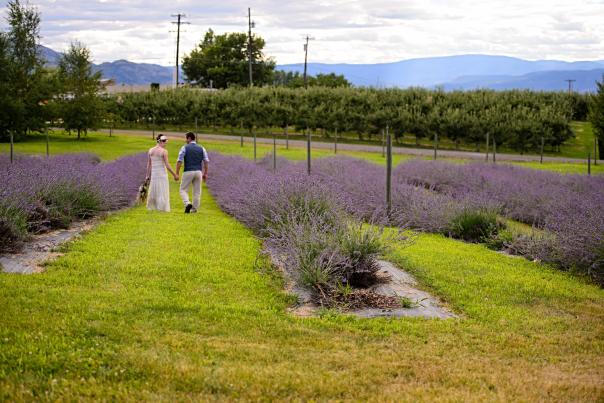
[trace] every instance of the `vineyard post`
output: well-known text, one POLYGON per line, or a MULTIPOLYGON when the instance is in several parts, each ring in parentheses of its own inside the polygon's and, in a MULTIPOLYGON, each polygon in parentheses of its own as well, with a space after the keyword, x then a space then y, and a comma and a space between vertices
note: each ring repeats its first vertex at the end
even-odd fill
POLYGON ((286 123, 284 131, 285 131, 286 143, 286 150, 290 149, 289 148, 289 137, 288 128, 288 124, 286 123))
POLYGON ((588 152, 587 164, 588 170, 588 175, 591 175, 591 152, 588 152))
POLYGON ((382 153, 382 157, 385 157, 385 136, 383 128, 381 131, 381 137, 382 153))
POLYGON ((12 130, 9 131, 10 135, 10 160, 11 164, 13 163, 14 153, 14 135, 12 130))
POLYGON ((45 128, 46 146, 46 157, 49 158, 49 135, 48 124, 46 124, 45 128))
POLYGON ((486 135, 486 162, 490 161, 489 160, 489 132, 487 132, 486 135))
MULTIPOLYGON (((598 140, 595 136, 594 138, 594 165, 597 165, 598 157, 598 140)), ((600 157, 601 159, 601 156, 600 157)))
POLYGON ((309 176, 311 173, 311 133, 307 126, 307 172, 309 176))
POLYGON ((387 157, 387 171, 386 186, 386 190, 387 216, 390 217, 392 204, 391 201, 391 188, 392 166, 392 142, 391 137, 388 126, 386 128, 387 157))
POLYGON ((434 160, 438 159, 437 158, 438 139, 438 133, 435 133, 434 140, 434 160))
POLYGON ((156 138, 155 133, 155 118, 153 115, 152 120, 152 138, 154 139, 156 138))
POLYGON ((494 136, 493 139, 493 163, 496 163, 496 140, 494 136))
POLYGON ((257 138, 256 131, 254 131, 253 136, 253 140, 254 158, 254 162, 256 162, 257 158, 257 138))
POLYGON ((336 125, 334 136, 334 154, 337 154, 337 148, 338 132, 338 128, 336 125))
POLYGON ((542 135, 541 139, 540 156, 540 162, 542 165, 543 161, 544 145, 544 138, 542 135))
POLYGON ((276 138, 276 134, 273 134, 273 171, 276 171, 277 161, 277 157, 276 138))

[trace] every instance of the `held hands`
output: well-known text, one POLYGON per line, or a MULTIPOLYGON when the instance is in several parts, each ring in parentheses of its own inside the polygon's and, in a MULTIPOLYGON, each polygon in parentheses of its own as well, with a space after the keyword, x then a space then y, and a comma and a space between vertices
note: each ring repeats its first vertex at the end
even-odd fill
POLYGON ((179 175, 176 174, 173 176, 175 181, 179 181, 179 175))

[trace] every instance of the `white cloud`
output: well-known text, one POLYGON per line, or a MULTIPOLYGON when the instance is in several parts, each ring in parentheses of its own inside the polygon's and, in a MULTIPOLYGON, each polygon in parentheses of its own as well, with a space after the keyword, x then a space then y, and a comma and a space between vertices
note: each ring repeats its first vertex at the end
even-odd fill
MULTIPOLYGON (((309 61, 333 63, 367 63, 390 62, 410 58, 472 53, 500 54, 531 59, 555 58, 565 60, 604 59, 604 25, 600 21, 604 13, 604 2, 600 0, 536 0, 529 2, 518 0, 413 0, 397 1, 375 0, 315 0, 288 2, 274 0, 240 1, 178 0, 169 2, 156 0, 30 0, 42 13, 42 43, 58 50, 66 49, 71 41, 78 40, 90 47, 97 62, 120 59, 169 65, 174 63, 175 37, 172 14, 184 12, 191 25, 185 26, 181 36, 181 50, 188 53, 200 40, 210 26, 217 33, 247 30, 247 6, 252 6, 252 16, 258 25, 254 31, 267 40, 266 53, 275 57, 278 63, 294 63, 303 61, 302 38, 306 33, 315 37, 309 48, 309 61)), ((0 5, 4 10, 7 0, 0 0, 0 5)))

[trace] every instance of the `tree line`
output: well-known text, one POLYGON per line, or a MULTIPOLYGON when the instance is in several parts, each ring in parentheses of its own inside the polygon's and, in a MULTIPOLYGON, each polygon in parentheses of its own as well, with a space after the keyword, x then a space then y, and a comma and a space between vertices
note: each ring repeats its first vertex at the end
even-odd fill
POLYGON ((32 131, 40 131, 44 129, 47 121, 60 120, 60 124, 69 130, 75 130, 78 134, 101 123, 104 115, 104 104, 98 96, 101 87, 101 73, 92 73, 91 55, 89 50, 79 42, 72 43, 69 49, 61 58, 56 68, 48 68, 40 52, 39 44, 40 34, 40 14, 35 8, 18 0, 12 0, 7 3, 7 20, 9 28, 6 32, 0 32, 0 141, 10 138, 17 139, 32 131))
POLYGON ((535 92, 523 90, 503 91, 478 90, 448 92, 418 88, 404 89, 341 88, 311 87, 307 88, 255 87, 209 91, 196 89, 123 94, 106 98, 107 108, 123 122, 134 124, 152 123, 165 126, 190 125, 195 121, 205 127, 244 128, 248 130, 281 127, 284 131, 293 129, 319 131, 329 136, 344 132, 353 133, 360 140, 379 140, 382 132, 387 126, 397 142, 405 135, 413 135, 418 143, 422 138, 445 137, 457 144, 482 144, 487 134, 498 144, 522 152, 540 149, 542 138, 546 146, 557 148, 574 135, 570 128, 570 120, 586 120, 588 96, 558 92, 535 92))
POLYGON ((0 141, 43 130, 49 123, 80 134, 100 126, 121 122, 126 125, 155 124, 167 126, 198 124, 215 127, 255 129, 280 127, 284 130, 319 131, 326 136, 355 135, 360 140, 379 140, 386 126, 399 143, 405 135, 413 135, 418 143, 425 138, 444 137, 457 144, 481 144, 487 135, 494 143, 522 152, 536 150, 543 144, 555 150, 573 136, 569 121, 591 119, 596 136, 600 139, 600 156, 604 149, 604 77, 596 95, 558 92, 538 92, 519 90, 498 92, 486 90, 444 92, 419 88, 393 89, 352 88, 343 76, 319 75, 308 79, 309 88, 303 88, 303 79, 296 73, 274 71, 275 62, 262 54, 264 40, 255 37, 252 42, 257 87, 245 88, 245 35, 236 33, 216 35, 210 30, 196 49, 184 58, 184 67, 191 84, 205 87, 210 80, 221 89, 210 91, 199 88, 183 88, 166 91, 102 96, 101 73, 93 73, 90 50, 76 41, 62 57, 57 68, 47 68, 39 51, 40 14, 36 9, 17 0, 7 2, 8 31, 0 33, 0 141), (224 63, 228 55, 233 61, 233 72, 224 63))

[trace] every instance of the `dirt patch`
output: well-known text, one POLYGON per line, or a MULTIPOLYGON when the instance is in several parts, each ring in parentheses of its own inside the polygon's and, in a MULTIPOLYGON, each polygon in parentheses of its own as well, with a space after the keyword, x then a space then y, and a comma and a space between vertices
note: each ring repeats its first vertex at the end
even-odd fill
POLYGON ((101 218, 93 218, 93 219, 76 222, 71 225, 70 228, 57 230, 33 236, 31 240, 25 243, 19 252, 2 255, 0 257, 0 267, 4 272, 13 273, 30 274, 44 271, 43 263, 48 261, 53 260, 62 255, 57 249, 60 246, 72 240, 81 234, 90 230, 96 226, 99 222, 101 218))
MULTIPOLYGON (((343 309, 343 313, 351 314, 363 318, 386 317, 420 317, 442 319, 455 318, 459 317, 450 310, 436 297, 418 288, 418 283, 412 275, 398 268, 388 261, 378 261, 380 268, 378 274, 381 278, 376 285, 363 290, 357 290, 356 293, 362 293, 367 295, 358 295, 364 303, 351 304, 351 309, 343 309), (366 302, 375 299, 377 305, 388 305, 394 300, 398 300, 400 304, 391 304, 391 308, 374 308, 366 306, 366 302), (372 298, 366 298, 368 294, 372 298), (361 306, 361 308, 355 308, 355 306, 361 306)), ((298 303, 293 307, 289 309, 290 313, 300 317, 312 317, 318 315, 321 306, 313 299, 312 294, 309 290, 296 284, 291 274, 280 264, 275 265, 283 272, 286 279, 286 290, 298 297, 298 303)), ((342 306, 346 306, 346 302, 342 306)))

